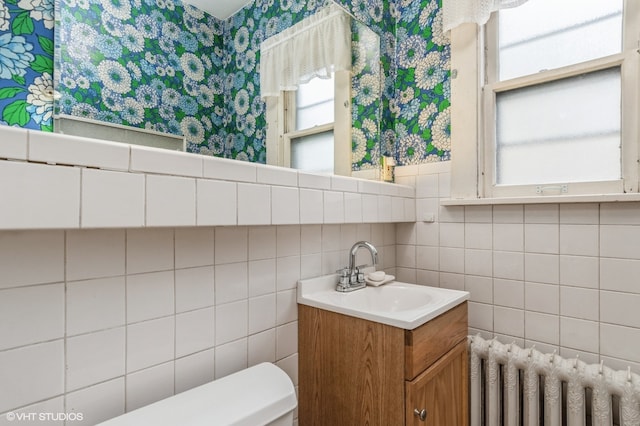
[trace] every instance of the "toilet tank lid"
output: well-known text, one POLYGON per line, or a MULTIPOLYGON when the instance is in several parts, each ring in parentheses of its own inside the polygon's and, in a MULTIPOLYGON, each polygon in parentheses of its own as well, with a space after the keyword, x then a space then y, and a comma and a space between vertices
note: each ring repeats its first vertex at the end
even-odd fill
POLYGON ((265 362, 181 393, 130 412, 102 423, 103 426, 125 426, 133 425, 174 426, 219 425, 250 426, 265 425, 294 410, 297 404, 294 386, 287 374, 277 366, 265 362))

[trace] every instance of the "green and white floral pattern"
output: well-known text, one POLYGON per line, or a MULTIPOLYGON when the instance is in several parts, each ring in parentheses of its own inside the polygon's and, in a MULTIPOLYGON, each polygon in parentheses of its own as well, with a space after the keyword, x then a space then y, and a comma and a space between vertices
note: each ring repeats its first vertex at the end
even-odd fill
POLYGON ((397 29, 396 33, 397 53, 397 64, 396 95, 389 106, 395 120, 395 131, 397 139, 396 153, 398 164, 407 165, 446 160, 450 159, 450 46, 448 37, 442 32, 442 0, 398 0, 397 29))
POLYGON ((59 0, 57 12, 58 26, 56 33, 57 66, 60 71, 55 89, 62 95, 58 106, 59 112, 124 125, 182 135, 186 137, 190 151, 198 151, 197 147, 207 144, 207 134, 220 130, 213 125, 214 105, 224 105, 224 98, 218 77, 221 68, 222 22, 196 8, 175 0, 59 0))
MULTIPOLYGON (((265 106, 259 95, 259 45, 264 39, 290 26, 324 6, 330 0, 256 0, 224 22, 178 0, 56 0, 57 44, 60 61, 53 72, 54 0, 0 0, 0 124, 51 130, 55 79, 58 110, 63 113, 188 136, 188 151, 258 162, 265 162, 265 106)), ((380 155, 393 155, 400 165, 450 159, 450 43, 442 31, 441 0, 337 0, 380 35, 383 86, 377 85, 366 68, 366 42, 354 31, 354 66, 358 73, 354 76, 353 145, 353 169, 377 167, 380 155), (381 101, 383 114, 379 129, 370 113, 381 101)))
POLYGON ((52 131, 53 94, 54 95, 52 78, 53 70, 53 0, 0 0, 0 124, 48 131, 52 131))

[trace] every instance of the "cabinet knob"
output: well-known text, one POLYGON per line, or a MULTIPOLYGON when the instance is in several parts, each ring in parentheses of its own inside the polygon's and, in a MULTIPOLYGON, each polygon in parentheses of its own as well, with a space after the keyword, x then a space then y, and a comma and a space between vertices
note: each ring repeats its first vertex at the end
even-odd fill
POLYGON ((421 411, 417 409, 414 409, 414 413, 421 421, 425 421, 427 417, 427 413, 426 409, 422 409, 421 411))

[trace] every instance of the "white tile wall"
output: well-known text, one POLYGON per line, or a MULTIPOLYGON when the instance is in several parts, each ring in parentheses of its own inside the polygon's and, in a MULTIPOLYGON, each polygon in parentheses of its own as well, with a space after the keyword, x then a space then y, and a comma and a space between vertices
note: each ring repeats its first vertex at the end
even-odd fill
POLYGON ((73 337, 67 339, 66 348, 66 388, 70 391, 75 390, 123 375, 125 371, 125 327, 119 327, 73 337))
POLYGON ((560 298, 558 285, 525 282, 525 310, 559 315, 559 310, 560 298))
MULTIPOLYGON (((600 258, 600 288, 604 290, 610 290, 626 292, 638 292, 638 282, 637 277, 640 276, 640 261, 636 260, 619 259, 611 258, 600 258)), ((598 271, 597 262, 593 270, 598 271)))
POLYGON ((66 247, 68 258, 66 273, 67 280, 79 280, 95 278, 108 277, 125 274, 125 230, 88 230, 86 231, 67 231, 66 236, 66 247))
POLYGON ((495 223, 492 229, 493 245, 493 249, 501 251, 524 251, 524 227, 522 223, 518 224, 508 223, 505 224, 501 223, 495 223))
POLYGON ((529 253, 558 253, 559 241, 558 233, 559 234, 558 225, 540 224, 524 224, 525 233, 524 237, 525 241, 525 251, 529 253))
POLYGON ((146 222, 147 226, 192 226, 196 225, 196 179, 179 177, 148 175, 146 179, 146 222))
POLYGON ((327 175, 313 174, 300 171, 298 173, 298 183, 301 188, 310 188, 327 190, 331 189, 331 176, 327 175))
POLYGON ((606 288, 607 282, 615 282, 609 278, 600 281, 599 274, 599 259, 595 257, 569 256, 560 256, 560 283, 564 285, 592 288, 597 288, 600 282, 604 283, 602 288, 606 288))
MULTIPOLYGON (((18 301, 0 312, 15 321, 42 302, 37 295, 53 289, 60 299, 4 335, 11 336, 0 349, 0 365, 13 365, 7 376, 16 386, 0 394, 0 413, 32 406, 39 401, 56 405, 63 400, 99 418, 96 386, 109 388, 111 414, 132 408, 264 360, 278 362, 297 381, 295 282, 302 275, 332 272, 346 261, 346 250, 355 239, 368 239, 379 247, 383 266, 404 278, 428 284, 471 291, 470 330, 548 349, 623 366, 640 367, 640 323, 633 314, 640 292, 635 278, 640 270, 640 203, 442 207, 438 201, 449 196, 450 177, 445 163, 411 168, 420 175, 402 177, 416 184, 416 200, 399 198, 413 195, 392 186, 336 177, 323 180, 290 172, 286 176, 252 165, 202 157, 203 169, 183 169, 187 163, 169 164, 142 149, 132 169, 153 172, 153 166, 183 177, 146 176, 147 217, 175 227, 175 211, 162 213, 162 194, 149 192, 148 182, 189 182, 187 209, 185 225, 232 225, 228 228, 183 228, 121 229, 117 222, 112 230, 0 232, 1 300, 18 301), (320 204, 322 214, 301 208, 297 220, 281 209, 277 199, 290 199, 294 175, 299 185, 315 189, 295 189, 301 205, 306 197, 320 204), (360 222, 356 198, 360 197, 363 222, 418 220, 415 225, 340 225, 345 221, 360 222), (109 341, 114 359, 125 363, 101 367, 95 346, 109 341), (154 300, 143 300, 140 289, 158 294, 154 300), (222 193, 230 208, 221 210, 219 202, 222 193), (421 222, 426 212, 436 220, 432 223, 421 222), (278 221, 293 221, 293 225, 271 226, 278 221), (239 180, 247 183, 215 181, 210 178, 239 180), (237 227, 237 223, 266 226, 237 227), (319 223, 300 226, 297 221, 319 223)), ((22 192, 39 195, 22 199, 14 188, 0 186, 0 194, 16 204, 0 220, 7 227, 31 226, 35 223, 71 229, 90 224, 80 217, 80 194, 94 185, 113 186, 113 172, 1 161, 0 174, 27 176, 22 192), (35 205, 54 218, 17 217, 35 205), (69 203, 52 203, 49 191, 69 203), (48 185, 45 190, 34 185, 44 178, 48 185)), ((98 214, 100 200, 86 200, 87 221, 92 204, 98 214)), ((27 144, 17 133, 15 155, 27 144)))
MULTIPOLYGON (((74 424, 89 425, 96 421, 100 422, 125 413, 125 380, 123 376, 115 379, 82 389, 78 391, 68 393, 65 398, 66 402, 66 413, 82 413, 83 421, 74 421, 74 424)), ((34 410, 31 412, 57 412, 49 410, 34 410)))
POLYGON ((126 238, 126 273, 131 274, 158 271, 169 270, 174 268, 174 231, 170 229, 155 228, 157 229, 135 229, 127 231, 126 238))
POLYGON ((238 225, 266 225, 271 224, 271 187, 267 185, 247 184, 240 183, 238 186, 238 225))
POLYGON ((0 210, 0 222, 4 229, 24 229, 37 224, 40 229, 53 228, 64 228, 71 229, 80 227, 80 168, 61 167, 31 163, 0 161, 0 197, 3 206, 0 210))
POLYGON ((270 329, 260 333, 254 334, 248 337, 248 366, 252 366, 264 362, 275 362, 276 358, 276 346, 275 329, 270 329))
POLYGON ((0 178, 11 185, 0 186, 0 197, 8 201, 0 213, 0 229, 49 229, 147 227, 262 225, 325 223, 410 222, 415 220, 414 187, 352 178, 322 176, 259 164, 252 164, 141 146, 132 146, 64 135, 6 129, 2 131, 8 141, 0 149, 0 178), (14 159, 27 160, 22 162, 5 161, 14 159))
POLYGON ((196 310, 176 315, 175 322, 176 351, 175 353, 176 357, 182 357, 208 349, 215 345, 215 312, 213 307, 196 310))
POLYGON ((2 279, 0 279, 0 288, 8 288, 29 285, 64 281, 65 273, 65 233, 61 231, 24 232, 18 231, 0 232, 0 269, 2 273, 2 279), (35 269, 33 265, 39 265, 35 269))
POLYGON ((81 228, 102 227, 139 227, 145 224, 145 184, 144 175, 88 169, 82 170, 81 228))
POLYGON ((132 323, 167 316, 173 314, 175 310, 175 302, 174 297, 175 291, 173 271, 164 271, 160 272, 128 275, 126 284, 127 316, 127 322, 132 323))
POLYGON ((215 351, 215 378, 217 379, 247 367, 248 365, 248 338, 245 337, 226 344, 216 346, 215 351))
POLYGON ((369 194, 362 194, 363 208, 363 222, 377 222, 379 218, 378 211, 378 196, 369 194))
POLYGON ((197 179, 197 221, 199 226, 208 225, 233 225, 237 224, 237 184, 233 182, 216 181, 212 180, 197 179))
POLYGON ((393 220, 392 217, 393 210, 392 205, 392 197, 382 195, 378 197, 378 217, 380 222, 390 222, 393 220))
POLYGON ((227 303, 240 300, 247 298, 248 294, 247 262, 218 265, 215 269, 215 299, 216 305, 227 303))
POLYGON ((357 239, 371 240, 378 248, 386 271, 395 275, 395 224, 338 224, 314 225, 251 226, 47 231, 0 231, 0 336, 0 374, 11 386, 0 386, 0 417, 7 412, 27 409, 37 404, 85 414, 84 424, 92 424, 263 361, 275 362, 284 368, 297 385, 297 323, 296 284, 301 275, 331 272, 347 261, 347 250, 357 239))
POLYGON ((0 412, 6 412, 44 400, 61 395, 65 392, 64 385, 65 365, 64 340, 60 339, 54 341, 46 342, 5 351, 0 351, 0 364, 3 370, 3 383, 12 385, 0 387, 0 412))
POLYGON ((300 224, 324 223, 323 191, 319 190, 300 188, 300 224))
POLYGON ((298 186, 298 174, 296 170, 287 168, 265 165, 257 168, 257 182, 266 184, 275 185, 298 186))
POLYGON ((26 160, 28 155, 28 139, 29 133, 26 129, 3 126, 0 129, 0 138, 3 142, 0 146, 0 158, 23 160, 26 160))
POLYGON ((276 225, 283 224, 300 223, 300 194, 298 188, 290 187, 273 186, 271 194, 271 213, 272 223, 276 225))
POLYGON ((243 162, 220 158, 214 157, 203 157, 203 174, 205 178, 219 179, 223 180, 247 182, 256 182, 257 166, 255 163, 243 162))
POLYGON ((532 253, 525 253, 525 272, 524 277, 526 281, 532 281, 536 282, 558 284, 559 282, 559 257, 552 255, 532 253))
MULTIPOLYGON (((362 194, 354 193, 344 193, 344 221, 347 223, 362 223, 363 216, 362 207, 362 194)), ((399 220, 403 220, 401 217, 399 220)), ((404 205, 403 208, 404 213, 404 205)))
POLYGON ((66 291, 66 332, 68 336, 97 331, 125 325, 126 321, 126 313, 125 306, 126 302, 125 279, 124 275, 83 281, 68 281, 66 291))
POLYGON ((175 393, 181 392, 214 380, 215 376, 215 349, 209 349, 184 357, 180 358, 175 361, 175 393))
POLYGON ((300 238, 300 226, 280 226, 276 228, 276 234, 277 238, 276 243, 276 253, 278 257, 292 256, 300 254, 301 239, 300 238))
POLYGON ((28 157, 30 161, 63 164, 86 166, 112 170, 118 170, 127 171, 129 167, 130 146, 126 144, 105 141, 67 135, 42 132, 29 132, 29 153, 28 157))
POLYGON ((178 313, 214 305, 214 297, 215 293, 214 280, 214 267, 211 266, 197 268, 181 269, 175 271, 175 294, 176 312, 178 313))
POLYGON ((524 309, 524 283, 521 281, 506 280, 497 278, 493 278, 494 292, 494 299, 493 301, 495 305, 521 309, 524 309))
POLYGON ((137 172, 159 173, 170 175, 198 177, 203 177, 203 156, 163 149, 135 145, 131 145, 130 170, 137 172))
POLYGON ((212 265, 214 264, 214 249, 215 245, 214 232, 214 228, 200 228, 194 227, 192 228, 180 228, 175 230, 175 264, 176 268, 185 268, 212 265))
POLYGON ((127 325, 126 357, 126 363, 127 373, 135 371, 175 359, 174 358, 175 350, 175 320, 173 316, 127 325))
MULTIPOLYGON (((560 327, 561 333, 560 337, 564 347, 580 351, 591 353, 599 353, 599 340, 598 323, 594 321, 586 321, 574 318, 566 317, 561 317, 560 327)), ((569 356, 575 356, 575 352, 569 356)))
POLYGON ((600 309, 599 305, 600 293, 594 289, 587 289, 578 287, 560 286, 560 315, 573 318, 597 321, 600 317, 600 309))
POLYGON ((174 362, 169 362, 164 364, 159 365, 127 375, 126 384, 126 411, 130 411, 144 406, 161 399, 171 396, 174 392, 174 362))
MULTIPOLYGON (((640 373, 640 323, 636 308, 640 302, 640 289, 637 278, 640 273, 640 202, 612 203, 542 204, 477 206, 439 206, 439 201, 448 197, 449 170, 446 164, 419 166, 419 174, 413 169, 400 172, 406 181, 416 183, 416 234, 407 232, 398 224, 397 243, 403 254, 416 244, 416 279, 421 282, 470 291, 469 324, 471 333, 479 332, 489 338, 497 336, 506 343, 515 341, 526 346, 536 345, 539 350, 558 350, 563 356, 574 357, 577 353, 587 362, 603 361, 612 368, 624 368, 628 365, 640 373), (434 216, 435 222, 420 222, 426 216, 434 216)), ((410 268, 402 267, 403 276, 411 276, 410 268)))
POLYGON ((342 192, 330 191, 324 191, 324 223, 340 223, 344 222, 344 196, 342 192))
POLYGON ((358 191, 358 180, 354 179, 350 179, 345 177, 335 175, 331 177, 331 189, 337 191, 345 191, 354 192, 358 191))
POLYGON ((0 337, 0 350, 13 348, 39 342, 62 338, 64 334, 64 285, 60 283, 47 285, 13 288, 0 291, 0 337))
POLYGON ((277 306, 276 303, 276 295, 272 293, 265 295, 249 299, 248 312, 248 333, 251 335, 276 327, 277 306))

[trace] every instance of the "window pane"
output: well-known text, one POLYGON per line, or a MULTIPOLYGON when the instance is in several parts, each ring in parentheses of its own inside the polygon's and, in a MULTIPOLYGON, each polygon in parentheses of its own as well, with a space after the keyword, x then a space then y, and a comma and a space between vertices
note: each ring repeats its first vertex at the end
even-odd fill
POLYGON ((307 129, 314 126, 334 122, 334 76, 329 79, 325 79, 315 78, 305 84, 301 84, 296 92, 296 125, 295 130, 307 129))
POLYGON ((500 81, 525 75, 533 74, 546 69, 551 69, 574 64, 621 52, 622 42, 622 20, 623 0, 530 0, 521 6, 510 9, 504 9, 499 12, 499 27, 500 81))
POLYGON ((617 180, 621 178, 621 86, 620 67, 553 82, 496 94, 497 116, 496 183, 500 185, 531 184, 617 180))
POLYGON ((320 173, 333 174, 334 170, 334 137, 333 130, 329 131, 293 139, 291 141, 291 167, 297 169, 311 172, 320 173))

